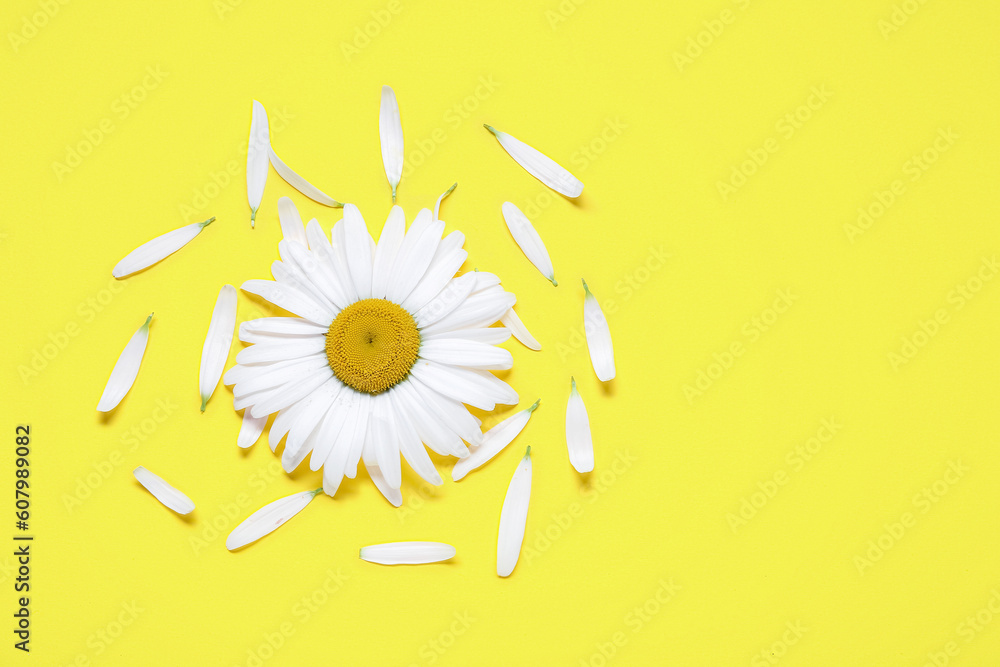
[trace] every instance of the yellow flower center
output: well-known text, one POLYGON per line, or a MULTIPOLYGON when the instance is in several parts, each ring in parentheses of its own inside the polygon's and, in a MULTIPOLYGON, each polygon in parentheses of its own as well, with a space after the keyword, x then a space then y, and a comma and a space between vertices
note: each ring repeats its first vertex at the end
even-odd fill
POLYGON ((417 326, 412 316, 400 306, 384 299, 369 298, 356 302, 343 309, 331 324, 326 335, 326 352, 329 365, 338 379, 355 390, 375 394, 385 391, 404 379, 416 361, 420 344, 420 337, 417 326))

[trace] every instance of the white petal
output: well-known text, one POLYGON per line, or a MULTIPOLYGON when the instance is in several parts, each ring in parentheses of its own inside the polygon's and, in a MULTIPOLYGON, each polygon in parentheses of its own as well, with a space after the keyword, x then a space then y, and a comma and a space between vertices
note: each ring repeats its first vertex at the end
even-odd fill
POLYGON ((203 222, 194 223, 171 231, 147 242, 137 248, 124 257, 112 270, 113 277, 120 279, 146 268, 160 261, 178 250, 192 240, 208 225, 215 221, 215 216, 203 222))
POLYGON ((231 551, 238 549, 257 540, 273 531, 298 513, 308 505, 320 490, 316 490, 297 493, 277 500, 256 511, 233 530, 227 538, 226 543, 227 549, 231 551))
POLYGON ((331 252, 329 262, 331 267, 337 278, 338 283, 344 296, 348 303, 352 303, 360 299, 359 294, 355 286, 349 266, 347 239, 347 226, 344 219, 336 223, 331 231, 331 252))
POLYGON ((331 378, 317 389, 311 392, 300 401, 302 406, 294 422, 288 432, 282 457, 282 464, 285 472, 290 473, 295 470, 298 466, 312 450, 315 442, 310 442, 323 420, 330 411, 342 386, 335 378, 331 378))
POLYGON ((510 135, 496 130, 488 125, 484 125, 497 139, 501 145, 516 162, 545 185, 565 196, 571 198, 579 197, 584 187, 583 183, 554 161, 535 149, 510 135))
POLYGON ((403 137, 399 109, 395 94, 391 87, 383 85, 381 95, 379 121, 380 140, 382 159, 386 175, 392 190, 392 198, 395 203, 397 188, 402 175, 404 151, 403 146, 403 137))
POLYGON ((482 343, 457 338, 449 340, 423 340, 419 350, 419 357, 450 365, 483 370, 506 370, 512 368, 513 362, 511 353, 505 349, 482 343))
POLYGON ((372 298, 384 298, 393 264, 405 234, 405 215, 403 209, 394 205, 390 211, 382 230, 373 259, 372 276, 372 298))
POLYGON ((511 334, 510 330, 504 327, 488 327, 486 328, 462 329, 458 330, 446 331, 422 336, 422 341, 466 340, 483 343, 490 345, 498 345, 504 343, 510 338, 511 334))
POLYGON ((571 390, 567 405, 565 423, 568 452, 571 464, 579 473, 588 473, 594 470, 594 454, 589 419, 584 403, 576 387, 575 379, 571 379, 571 390))
POLYGON ((135 381, 147 344, 150 321, 154 315, 150 314, 143 325, 134 333, 121 353, 113 369, 97 406, 97 410, 101 412, 108 412, 116 407, 128 392, 135 381))
POLYGON ((511 332, 514 337, 528 348, 536 351, 541 349, 541 345, 526 328, 515 311, 511 308, 501 316, 500 321, 511 332))
POLYGON ((248 448, 254 444, 260 437, 267 422, 267 417, 257 418, 253 417, 250 409, 246 409, 244 412, 238 437, 237 443, 240 448, 248 448))
POLYGON ((529 260, 554 286, 559 285, 555 279, 553 266, 547 250, 541 238, 528 219, 520 209, 509 201, 502 204, 502 213, 508 228, 515 241, 529 260))
POLYGON ((465 302, 476 286, 476 273, 468 273, 452 280, 432 299, 420 309, 415 312, 414 316, 419 328, 423 330, 448 315, 465 302))
POLYGON ((302 291, 288 285, 266 280, 248 280, 241 285, 242 290, 259 296, 274 305, 317 324, 328 326, 334 320, 334 314, 328 306, 316 302, 316 300, 302 291))
POLYGON ((401 304, 403 308, 412 313, 423 307, 446 287, 453 278, 468 256, 468 252, 461 248, 461 243, 464 243, 464 236, 459 232, 453 232, 440 243, 434 257, 428 266, 423 276, 412 291, 401 304), (455 238, 457 233, 459 237, 455 238))
POLYGON ((240 351, 237 355, 236 361, 240 364, 251 364, 264 363, 287 360, 310 356, 325 350, 325 337, 321 335, 304 337, 285 337, 286 342, 275 344, 256 344, 240 351))
POLYGON ((365 465, 369 475, 376 487, 389 502, 395 507, 400 507, 402 502, 401 489, 392 487, 387 481, 378 465, 366 462, 365 465))
POLYGON ((458 481, 472 471, 480 467, 493 458, 509 444, 524 428, 528 422, 532 413, 539 405, 540 400, 529 407, 516 413, 498 424, 483 434, 483 443, 470 450, 470 455, 456 463, 452 471, 452 481, 458 481))
POLYGON ((426 402, 420 400, 412 381, 406 381, 397 385, 393 392, 399 416, 399 410, 404 410, 406 414, 399 417, 405 419, 416 432, 421 441, 438 454, 444 456, 467 457, 469 453, 460 436, 445 423, 426 402))
POLYGON ((386 297, 395 303, 401 303, 414 289, 423 277, 432 261, 438 247, 444 227, 444 222, 431 220, 432 213, 427 209, 422 209, 401 244, 387 287, 386 297))
POLYGON ((451 186, 443 193, 437 198, 433 212, 433 216, 435 220, 439 220, 440 216, 439 214, 441 205, 444 199, 450 195, 456 188, 458 184, 456 182, 451 186))
POLYGON ((515 296, 496 286, 496 289, 472 294, 459 306, 452 312, 425 328, 427 334, 456 329, 487 327, 499 320, 516 302, 515 296))
POLYGON ((348 266, 354 284, 360 299, 370 298, 372 293, 372 282, 373 260, 366 223, 357 207, 352 204, 345 204, 344 211, 344 221, 345 245, 348 266))
POLYGON ((528 509, 530 500, 532 469, 530 454, 530 447, 528 447, 525 455, 520 462, 511 479, 502 507, 498 533, 497 552, 497 574, 503 578, 509 576, 515 567, 519 557, 524 536, 528 509))
POLYGON ((382 393, 372 397, 372 409, 369 424, 371 444, 371 452, 374 456, 374 462, 380 469, 390 487, 394 489, 399 489, 401 484, 401 472, 399 436, 392 414, 392 408, 388 393, 382 393))
POLYGON ((312 255, 317 264, 318 270, 312 276, 313 281, 319 286, 332 302, 342 308, 352 303, 348 297, 335 266, 338 260, 329 240, 326 236, 316 219, 312 219, 307 225, 306 232, 310 245, 312 255))
POLYGON ((438 542, 417 542, 405 542, 387 543, 367 546, 360 548, 360 558, 368 562, 386 565, 435 563, 448 560, 455 556, 456 550, 453 546, 438 542))
POLYGON ((420 405, 449 429, 453 431, 465 441, 472 444, 480 444, 483 439, 480 420, 470 413, 460 400, 452 399, 431 389, 428 385, 411 375, 406 381, 414 392, 420 405))
POLYGON ((331 207, 342 207, 340 203, 311 184, 286 165, 276 154, 273 149, 269 147, 269 158, 272 165, 280 176, 294 188, 307 197, 321 204, 331 207))
POLYGON ((290 360, 278 363, 259 366, 245 366, 241 364, 237 367, 246 369, 246 373, 237 375, 233 369, 226 375, 236 377, 236 381, 233 391, 235 397, 239 398, 248 394, 276 389, 294 380, 300 380, 305 376, 317 371, 322 368, 326 360, 320 355, 290 360))
POLYGON ((416 430, 412 424, 399 392, 395 390, 387 393, 389 399, 393 421, 399 444, 399 452, 405 459, 410 466, 419 476, 432 485, 441 485, 443 482, 432 461, 426 451, 416 430))
POLYGON ((505 383, 489 373, 439 364, 435 362, 418 359, 411 371, 414 376, 434 390, 450 398, 487 411, 493 410, 496 403, 512 404, 517 402, 516 393, 505 383))
POLYGON ((140 466, 134 469, 133 474, 140 484, 145 488, 161 503, 168 508, 181 515, 187 515, 195 509, 195 504, 184 494, 155 474, 140 466))
POLYGON ((254 416, 260 417, 268 415, 289 406, 303 398, 326 382, 332 375, 332 370, 323 372, 322 365, 319 372, 315 372, 303 378, 293 380, 279 388, 268 391, 262 399, 255 402, 252 408, 254 416))
POLYGON ((278 201, 278 207, 279 221, 284 239, 290 241, 295 241, 299 243, 304 247, 308 248, 308 243, 305 232, 305 227, 301 217, 293 201, 287 197, 281 197, 278 201))
POLYGON ((321 335, 326 333, 329 328, 300 318, 278 317, 271 317, 244 321, 240 326, 240 336, 245 332, 280 336, 321 335))
POLYGON ((235 329, 237 310, 237 296, 235 288, 230 285, 224 285, 221 289, 216 302, 202 351, 199 375, 199 388, 202 401, 201 409, 203 412, 221 377, 229 354, 235 329))
POLYGON ((612 341, 608 324, 605 316, 598 302, 587 286, 586 282, 582 281, 585 289, 584 320, 585 332, 592 365, 598 378, 603 382, 613 379, 616 374, 612 341))
POLYGON ((248 144, 246 175, 248 203, 251 210, 251 226, 253 227, 257 210, 261 203, 268 173, 268 155, 270 146, 268 118, 264 107, 255 99, 252 103, 252 112, 250 132, 248 144))

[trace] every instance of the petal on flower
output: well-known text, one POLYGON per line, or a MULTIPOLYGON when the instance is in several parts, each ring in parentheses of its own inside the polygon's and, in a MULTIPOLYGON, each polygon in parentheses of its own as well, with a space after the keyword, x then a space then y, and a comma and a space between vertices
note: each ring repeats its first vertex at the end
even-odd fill
POLYGON ((248 448, 254 444, 260 437, 267 422, 267 417, 257 418, 253 417, 250 409, 246 409, 244 412, 238 437, 237 443, 240 448, 248 448))
POLYGON ((588 473, 594 470, 594 454, 589 419, 584 402, 577 389, 575 379, 571 379, 571 392, 567 403, 565 427, 568 452, 571 464, 580 473, 588 473))
POLYGON ((240 332, 241 338, 245 333, 251 333, 278 336, 298 336, 321 335, 325 334, 329 328, 300 318, 278 317, 269 317, 245 321, 240 326, 240 332))
POLYGON ((402 502, 401 490, 398 488, 393 488, 386 479, 379 465, 365 462, 366 469, 369 475, 376 487, 393 507, 400 507, 402 502))
POLYGON ((366 224, 358 208, 352 204, 345 204, 343 221, 345 237, 347 261, 353 283, 361 299, 371 298, 372 288, 373 256, 369 241, 370 237, 366 224))
POLYGON ((462 339, 455 338, 451 339, 427 340, 422 341, 419 351, 420 357, 449 365, 484 370, 507 370, 513 367, 513 359, 511 353, 505 349, 488 344, 462 339))
POLYGON ((439 220, 440 218, 439 214, 441 205, 444 199, 448 197, 457 187, 458 183, 456 182, 440 195, 436 201, 435 206, 433 211, 433 215, 435 220, 439 220))
POLYGON ((441 241, 435 254, 424 274, 413 290, 402 303, 402 307, 412 313, 423 307, 433 298, 440 294, 449 283, 454 279, 457 272, 468 257, 468 253, 461 247, 464 243, 464 235, 460 232, 453 232, 441 241))
POLYGON ((532 467, 530 454, 529 446, 513 475, 505 497, 501 512, 498 534, 497 551, 497 574, 503 578, 511 574, 518 561, 524 536, 531 489, 532 467))
POLYGON ((444 228, 444 222, 432 220, 432 212, 428 209, 422 209, 404 238, 397 255, 387 288, 386 297, 396 303, 402 303, 421 280, 431 263, 439 245, 444 228))
POLYGON ((147 345, 150 321, 154 315, 150 314, 143 325, 134 333, 121 353, 113 369, 97 406, 97 410, 101 412, 108 412, 116 407, 128 392, 134 383, 147 345))
POLYGON ((422 564, 439 562, 448 560, 455 556, 456 550, 453 546, 438 542, 418 542, 414 541, 378 544, 362 547, 360 551, 360 558, 368 562, 385 565, 414 564, 422 564))
POLYGON ((394 205, 390 211, 382 230, 374 256, 372 270, 372 298, 385 298, 392 266, 405 235, 405 215, 403 209, 394 205))
POLYGON ((440 455, 445 456, 467 457, 470 453, 461 438, 426 401, 422 401, 415 384, 411 379, 397 385, 392 392, 398 408, 405 411, 405 417, 423 443, 440 455))
POLYGON ((510 390, 509 386, 488 373, 480 374, 472 370, 443 365, 432 361, 418 360, 411 370, 411 374, 434 390, 445 396, 486 411, 492 411, 497 403, 510 404, 512 399, 516 403, 516 393, 511 389, 509 393, 498 389, 486 376, 492 377, 510 390))
POLYGON ((603 382, 613 379, 616 374, 612 341, 608 324, 605 316, 597 300, 590 291, 585 281, 583 282, 585 290, 584 318, 585 334, 593 367, 598 378, 603 382))
POLYGON ((322 489, 301 492, 277 500, 256 511, 233 530, 227 538, 226 545, 228 550, 233 551, 249 544, 274 531, 306 507, 322 489))
POLYGON ((255 364, 282 361, 305 357, 325 351, 325 337, 321 335, 304 337, 288 337, 276 343, 259 343, 240 351, 237 355, 236 361, 240 364, 255 364))
POLYGON ((483 443, 470 450, 470 455, 456 463, 452 471, 453 481, 458 481, 472 471, 482 466, 494 457, 508 445, 524 428, 527 424, 533 411, 538 407, 540 400, 537 401, 528 408, 520 411, 501 422, 483 434, 483 443))
MULTIPOLYGON (((432 417, 459 436, 463 440, 471 444, 482 444, 483 434, 481 430, 481 421, 469 412, 460 399, 450 398, 434 390, 411 374, 406 383, 412 390, 417 399, 417 404, 422 408, 432 417)), ((463 455, 458 455, 462 458, 468 454, 467 449, 463 455)))
POLYGON ((391 405, 388 393, 382 393, 372 397, 372 411, 369 422, 369 430, 370 444, 365 444, 365 455, 370 455, 371 460, 366 460, 366 466, 370 468, 372 463, 379 468, 389 487, 398 490, 401 485, 401 472, 399 438, 395 423, 391 413, 391 405))
POLYGON ((132 471, 136 479, 145 488, 163 505, 180 515, 187 515, 195 509, 195 505, 191 499, 161 478, 140 465, 132 471))
POLYGON ((215 216, 203 222, 194 223, 171 231, 147 242, 137 248, 124 257, 112 270, 113 277, 120 279, 142 270, 160 261, 178 250, 196 237, 203 229, 214 221, 215 216))
POLYGON ((264 280, 248 280, 241 285, 242 290, 259 296, 274 305, 317 324, 327 326, 333 321, 334 314, 330 308, 317 302, 314 298, 293 287, 276 282, 264 280))
POLYGON ((271 165, 274 167, 276 172, 290 185, 302 194, 311 199, 326 206, 338 208, 343 206, 342 204, 320 190, 307 181, 286 165, 276 154, 270 146, 268 152, 271 165))
POLYGON ((554 269, 547 250, 541 238, 528 219, 520 209, 509 201, 502 204, 502 212, 507 226, 515 241, 529 260, 554 286, 558 285, 554 275, 554 269))
POLYGON ((510 338, 511 334, 510 330, 504 327, 486 327, 484 328, 464 329, 441 332, 422 336, 422 341, 433 341, 464 340, 488 344, 489 345, 499 345, 505 342, 510 338))
POLYGON ((571 198, 579 197, 585 185, 563 167, 539 151, 508 134, 497 130, 487 124, 483 126, 494 135, 505 150, 518 164, 548 187, 565 196, 571 198))
POLYGON ((437 486, 444 483, 428 455, 401 399, 401 394, 395 389, 387 394, 391 410, 392 418, 394 424, 399 445, 399 452, 411 467, 419 476, 430 484, 437 486))
POLYGON ((526 328, 513 308, 509 309, 501 316, 500 321, 511 333, 514 337, 528 348, 536 351, 541 349, 541 345, 526 328))
POLYGON ((267 178, 270 145, 268 119, 265 109, 258 101, 253 100, 250 133, 248 141, 247 164, 246 172, 248 201, 251 212, 251 226, 254 226, 256 213, 261 203, 267 178))
POLYGON ((473 293, 451 312, 437 321, 423 328, 422 332, 429 334, 451 330, 487 327, 498 321, 506 311, 510 309, 516 302, 516 298, 513 294, 506 292, 496 285, 494 289, 473 293))
POLYGON ((308 248, 308 242, 306 236, 304 223, 293 201, 287 197, 281 197, 278 201, 278 208, 279 220, 282 232, 283 238, 288 241, 294 241, 299 243, 304 247, 308 248))
POLYGON ((199 375, 199 388, 202 401, 201 409, 203 412, 221 377, 229 354, 235 329, 237 310, 237 296, 235 288, 230 285, 224 285, 221 289, 214 308, 210 324, 203 347, 199 375))
POLYGON ((380 142, 383 164, 387 178, 392 190, 392 199, 395 203, 397 188, 402 175, 404 151, 403 144, 403 135, 398 104, 393 88, 383 85, 381 93, 379 121, 380 142))

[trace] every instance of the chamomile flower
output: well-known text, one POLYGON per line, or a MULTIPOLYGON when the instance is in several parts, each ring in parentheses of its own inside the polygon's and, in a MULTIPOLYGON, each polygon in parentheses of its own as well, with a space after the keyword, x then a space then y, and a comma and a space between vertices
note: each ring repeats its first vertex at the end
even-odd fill
POLYGON ((455 276, 467 256, 461 231, 442 237, 445 225, 424 208, 405 230, 405 214, 394 205, 376 244, 358 208, 347 203, 329 238, 315 219, 306 226, 306 243, 287 237, 278 245, 281 259, 272 265, 273 280, 249 280, 241 288, 294 315, 253 320, 240 325, 240 339, 252 344, 237 355, 237 363, 225 376, 225 384, 234 385, 234 408, 260 420, 277 413, 268 436, 273 449, 285 437, 282 464, 289 473, 308 458, 311 470, 323 470, 323 490, 332 497, 345 476, 354 478, 360 461, 365 463, 376 485, 396 505, 401 481, 400 456, 428 483, 442 483, 424 445, 440 455, 469 456, 465 443, 482 444, 480 422, 463 404, 490 411, 498 404, 517 404, 517 392, 490 372, 512 368, 511 353, 497 346, 510 336, 505 328, 493 327, 515 303, 515 297, 503 289, 494 275, 473 272, 455 276))

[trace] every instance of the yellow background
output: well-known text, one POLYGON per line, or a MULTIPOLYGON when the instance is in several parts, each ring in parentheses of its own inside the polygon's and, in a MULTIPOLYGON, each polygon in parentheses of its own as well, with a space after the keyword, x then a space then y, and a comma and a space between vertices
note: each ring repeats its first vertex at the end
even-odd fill
MULTIPOLYGON (((219 665, 396 665, 622 664, 783 665, 995 664, 1000 654, 998 534, 998 280, 975 283, 1000 248, 996 186, 1000 140, 997 120, 1000 5, 994 2, 723 0, 677 3, 545 2, 147 3, 15 0, 2 11, 3 220, 0 259, 5 287, 2 488, 12 488, 14 425, 32 427, 32 653, 12 649, 12 556, 2 556, 3 664, 219 665), (318 473, 282 474, 264 440, 241 453, 230 392, 221 386, 202 415, 197 390, 200 349, 219 287, 268 276, 280 236, 275 201, 286 194, 327 229, 341 214, 308 201, 271 172, 255 230, 249 229, 243 165, 253 97, 270 111, 273 146, 287 163, 332 196, 358 204, 376 235, 390 206, 376 132, 380 85, 391 84, 399 97, 409 162, 398 199, 411 217, 457 179, 441 217, 467 235, 468 267, 498 272, 544 350, 534 353, 512 340, 515 369, 506 376, 527 405, 540 396, 542 405, 515 444, 466 480, 430 491, 408 472, 400 510, 388 506, 362 472, 335 501, 322 496, 288 525, 237 555, 223 541, 234 524, 267 501, 319 485, 318 473), (493 571, 498 514, 510 476, 529 443, 535 468, 525 550, 512 577, 500 580, 493 571), (532 144, 573 170, 587 185, 578 203, 554 196, 515 164, 480 125, 485 121, 532 144), (153 236, 212 215, 219 219, 187 247, 145 273, 115 284, 109 271, 122 256, 153 236), (602 389, 581 343, 582 276, 607 306, 619 377, 602 389), (93 409, 124 342, 152 310, 156 313, 138 382, 106 422, 93 409), (448 565, 388 569, 357 560, 360 545, 397 540, 442 540, 459 549, 448 565), (597 467, 584 481, 567 464, 563 422, 570 375, 576 375, 592 421, 597 467), (550 286, 519 252, 503 224, 499 205, 508 198, 529 213, 551 252, 560 286, 550 286), (130 476, 137 464, 157 472, 191 496, 199 507, 188 522, 159 506, 130 476), (859 236, 845 229, 899 180, 892 204, 859 236), (913 164, 948 129, 957 136, 925 171, 913 164), (67 173, 56 165, 89 136, 101 141, 67 173), (754 173, 725 199, 718 188, 735 169, 754 173), (892 364, 905 339, 921 345, 907 362, 892 364), (779 289, 795 299, 774 318, 779 289), (765 149, 764 166, 743 163, 765 149), (830 439, 822 420, 840 425, 830 439)), ((4 491, 2 532, 13 534, 13 491, 4 491)), ((240 319, 263 315, 260 303, 240 293, 240 319)))

